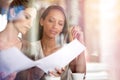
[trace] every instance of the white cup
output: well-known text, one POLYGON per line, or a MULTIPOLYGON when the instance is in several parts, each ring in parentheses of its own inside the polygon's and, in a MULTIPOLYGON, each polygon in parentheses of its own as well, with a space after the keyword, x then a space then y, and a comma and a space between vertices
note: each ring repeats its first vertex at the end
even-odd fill
POLYGON ((72 73, 72 79, 75 80, 83 80, 84 76, 84 73, 72 73))
POLYGON ((60 80, 60 77, 56 77, 50 76, 45 76, 45 80, 60 80))

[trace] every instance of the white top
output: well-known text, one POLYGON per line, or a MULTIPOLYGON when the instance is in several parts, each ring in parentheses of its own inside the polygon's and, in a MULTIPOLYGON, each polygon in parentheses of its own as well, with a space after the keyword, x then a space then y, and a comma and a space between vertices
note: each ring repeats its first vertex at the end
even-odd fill
POLYGON ((7 22, 7 15, 6 14, 2 15, 0 13, 0 32, 4 30, 6 26, 7 22))

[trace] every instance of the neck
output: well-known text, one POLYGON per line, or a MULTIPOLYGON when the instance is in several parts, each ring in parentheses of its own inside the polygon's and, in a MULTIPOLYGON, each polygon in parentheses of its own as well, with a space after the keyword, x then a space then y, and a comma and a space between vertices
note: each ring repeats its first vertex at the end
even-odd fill
POLYGON ((42 40, 41 38, 41 43, 44 55, 47 56, 51 54, 57 50, 58 48, 57 44, 55 39, 51 39, 43 36, 42 40))
POLYGON ((41 40, 42 45, 43 49, 47 49, 46 50, 54 48, 57 46, 55 39, 51 39, 45 38, 43 37, 41 40))
POLYGON ((16 38, 18 41, 18 32, 15 28, 12 22, 9 22, 6 27, 4 31, 0 32, 0 37, 2 37, 2 40, 7 41, 11 41, 9 42, 13 41, 16 41, 16 38))

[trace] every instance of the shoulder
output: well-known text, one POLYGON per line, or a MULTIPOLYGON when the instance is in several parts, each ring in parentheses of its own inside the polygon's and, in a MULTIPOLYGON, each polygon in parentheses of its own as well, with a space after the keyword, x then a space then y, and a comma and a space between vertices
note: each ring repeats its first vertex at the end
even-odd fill
POLYGON ((32 46, 40 44, 40 41, 33 41, 33 42, 25 40, 22 40, 22 43, 23 45, 32 46))

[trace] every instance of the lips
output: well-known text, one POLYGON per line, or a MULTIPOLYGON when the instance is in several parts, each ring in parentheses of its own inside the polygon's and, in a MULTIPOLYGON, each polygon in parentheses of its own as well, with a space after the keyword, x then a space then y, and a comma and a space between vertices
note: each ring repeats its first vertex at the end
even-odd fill
POLYGON ((28 31, 31 27, 29 26, 25 26, 25 27, 28 31))
POLYGON ((23 30, 24 35, 28 30, 29 32, 30 27, 28 26, 24 26, 24 32, 23 30))
POLYGON ((49 31, 52 32, 50 33, 56 35, 57 33, 57 31, 53 30, 49 31))

